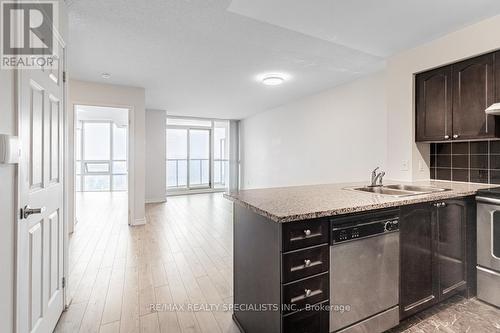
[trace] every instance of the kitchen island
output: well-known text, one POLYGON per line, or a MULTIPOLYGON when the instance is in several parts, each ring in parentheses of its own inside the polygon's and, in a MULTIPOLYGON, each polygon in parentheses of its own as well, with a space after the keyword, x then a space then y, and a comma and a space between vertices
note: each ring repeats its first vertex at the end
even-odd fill
MULTIPOLYGON (((247 190, 226 194, 225 197, 234 202, 234 297, 235 309, 233 317, 243 332, 329 332, 333 331, 354 332, 370 328, 373 332, 387 330, 400 320, 458 293, 471 297, 475 294, 474 254, 475 232, 475 204, 473 198, 477 190, 492 186, 481 184, 428 181, 403 184, 444 188, 446 191, 400 197, 361 192, 352 189, 366 184, 353 183, 247 190), (380 263, 394 268, 391 278, 396 280, 391 291, 398 304, 364 322, 340 329, 334 324, 337 314, 350 304, 337 304, 331 296, 331 284, 342 270, 332 271, 334 237, 343 241, 345 235, 334 234, 338 226, 365 221, 373 222, 382 221, 391 223, 385 232, 392 235, 384 246, 377 247, 383 252, 388 243, 393 251, 380 263), (438 235, 438 224, 443 227, 438 235), (450 240, 444 244, 440 238, 450 240)), ((349 228, 347 238, 364 237, 357 228, 349 228)), ((360 265, 363 252, 352 259, 352 266, 360 265)), ((361 281, 345 281, 345 287, 362 285, 361 281)), ((390 291, 378 287, 381 298, 390 291)), ((372 280, 389 278, 387 276, 374 276, 372 280)), ((338 266, 344 271, 350 270, 348 265, 338 266)), ((387 180, 386 184, 402 184, 387 180)))

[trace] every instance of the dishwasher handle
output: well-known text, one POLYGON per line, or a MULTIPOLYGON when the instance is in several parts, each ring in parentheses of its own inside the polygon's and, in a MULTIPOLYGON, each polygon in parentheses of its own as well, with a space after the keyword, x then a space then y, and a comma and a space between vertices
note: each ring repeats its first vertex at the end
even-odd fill
POLYGON ((495 205, 500 205, 500 199, 489 198, 489 197, 476 196, 476 201, 482 203, 492 204, 495 205))

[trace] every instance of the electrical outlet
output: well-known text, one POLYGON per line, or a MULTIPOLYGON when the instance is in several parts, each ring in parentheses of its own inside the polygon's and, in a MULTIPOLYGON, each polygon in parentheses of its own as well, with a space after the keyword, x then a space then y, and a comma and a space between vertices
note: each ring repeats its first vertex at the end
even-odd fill
POLYGON ((401 167, 401 171, 408 171, 409 169, 409 161, 407 160, 402 160, 401 167))

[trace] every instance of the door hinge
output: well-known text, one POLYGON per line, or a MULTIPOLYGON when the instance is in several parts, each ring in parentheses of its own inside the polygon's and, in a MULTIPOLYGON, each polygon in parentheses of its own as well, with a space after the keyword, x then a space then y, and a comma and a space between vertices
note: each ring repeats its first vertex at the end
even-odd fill
POLYGON ((63 71, 62 75, 63 77, 63 81, 65 84, 66 80, 66 71, 63 71))
POLYGON ((62 279, 62 288, 64 289, 66 285, 66 280, 64 276, 62 279))

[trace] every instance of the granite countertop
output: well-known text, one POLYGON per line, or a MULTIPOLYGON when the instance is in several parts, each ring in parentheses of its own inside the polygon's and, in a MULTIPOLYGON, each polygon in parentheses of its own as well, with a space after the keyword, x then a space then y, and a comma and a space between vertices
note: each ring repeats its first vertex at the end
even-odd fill
POLYGON ((280 223, 345 214, 418 203, 475 195, 477 190, 485 188, 497 187, 500 185, 495 185, 440 181, 431 181, 403 182, 386 180, 384 185, 398 184, 428 186, 451 189, 447 191, 402 197, 396 197, 351 190, 346 188, 366 186, 366 183, 351 183, 316 185, 244 190, 224 194, 224 197, 276 222, 280 223))

